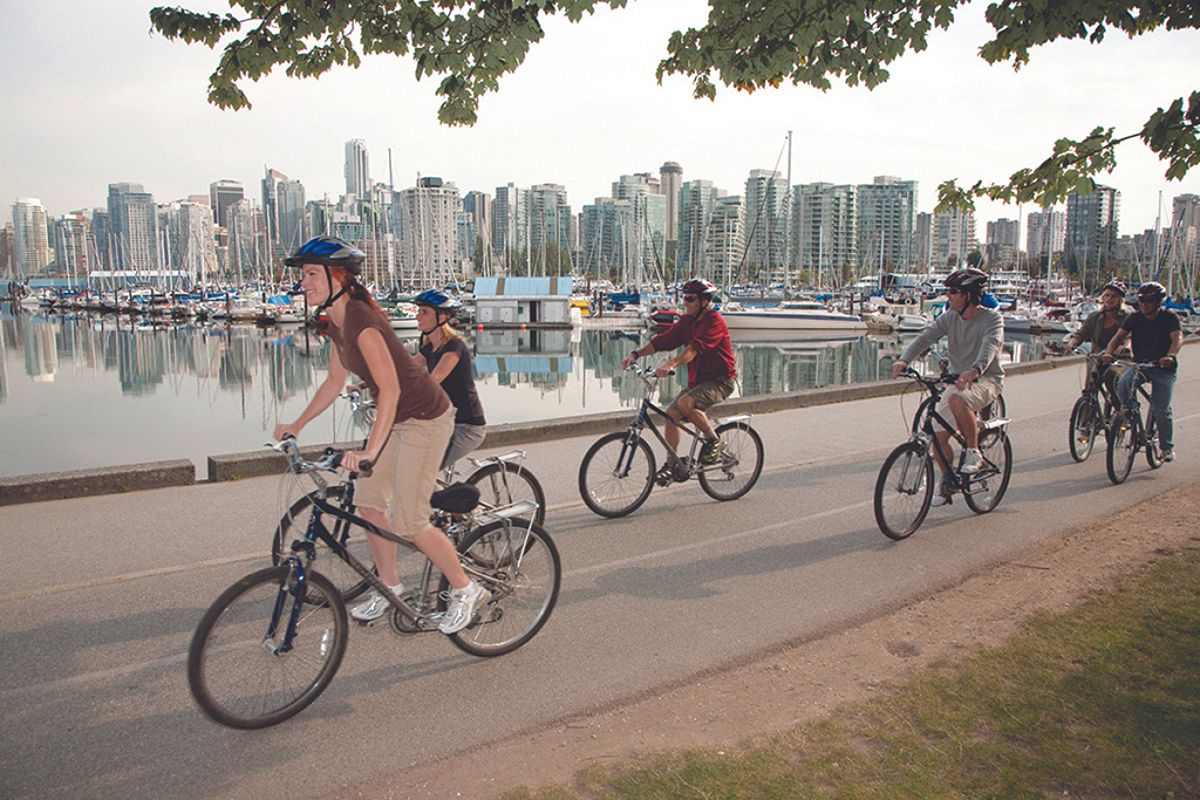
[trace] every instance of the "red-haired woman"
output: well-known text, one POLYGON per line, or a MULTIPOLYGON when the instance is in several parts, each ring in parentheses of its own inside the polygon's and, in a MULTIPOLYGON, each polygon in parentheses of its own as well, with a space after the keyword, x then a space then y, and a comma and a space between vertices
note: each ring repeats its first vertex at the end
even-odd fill
MULTIPOLYGON (((337 399, 352 371, 368 386, 376 404, 376 418, 363 450, 345 453, 342 464, 355 471, 364 460, 373 463, 373 474, 360 478, 355 492, 358 515, 375 525, 408 537, 450 581, 452 598, 438 630, 450 635, 468 625, 477 609, 488 601, 490 594, 464 574, 456 550, 445 534, 430 524, 430 497, 436 486, 437 471, 454 427, 454 410, 446 394, 395 336, 387 317, 358 279, 365 255, 344 240, 320 236, 307 242, 284 263, 300 269, 300 284, 310 305, 327 312, 334 346, 330 351, 327 376, 296 421, 275 427, 275 438, 296 434, 337 399), (386 512, 391 504, 395 522, 390 523, 386 512)), ((368 542, 381 580, 398 596, 403 590, 396 564, 397 544, 368 532, 368 542)), ((375 592, 350 612, 352 617, 366 622, 383 616, 391 606, 375 592)))

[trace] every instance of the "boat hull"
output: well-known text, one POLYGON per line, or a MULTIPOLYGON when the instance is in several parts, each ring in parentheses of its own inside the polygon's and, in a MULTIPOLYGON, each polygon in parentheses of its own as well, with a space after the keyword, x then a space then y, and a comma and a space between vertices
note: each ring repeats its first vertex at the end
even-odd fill
POLYGON ((852 331, 866 332, 867 328, 866 323, 859 318, 831 313, 825 314, 818 312, 763 310, 726 311, 722 313, 729 330, 776 330, 780 331, 795 330, 852 331))

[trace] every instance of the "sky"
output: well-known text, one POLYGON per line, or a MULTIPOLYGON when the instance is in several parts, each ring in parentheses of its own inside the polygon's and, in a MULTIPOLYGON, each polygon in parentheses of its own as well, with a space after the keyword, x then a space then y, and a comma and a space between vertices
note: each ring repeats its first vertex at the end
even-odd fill
MULTIPOLYGON (((608 193, 621 174, 658 171, 664 161, 677 161, 686 180, 707 179, 731 194, 740 194, 751 169, 787 169, 785 139, 792 130, 792 182, 870 183, 877 174, 919 181, 918 210, 933 211, 938 183, 956 177, 961 185, 1004 181, 1013 171, 1041 163, 1061 135, 1080 139, 1098 125, 1112 126, 1119 136, 1137 131, 1154 110, 1200 87, 1200 31, 1159 32, 1132 40, 1117 32, 1098 45, 1064 41, 1033 50, 1029 66, 988 65, 976 53, 989 36, 982 1, 963 8, 949 31, 932 33, 927 51, 907 54, 890 67, 891 79, 873 91, 836 84, 829 92, 790 86, 747 94, 719 86, 716 102, 692 99, 691 81, 682 77, 654 78, 671 31, 703 24, 708 6, 699 0, 634 0, 623 10, 604 9, 574 25, 555 17, 518 71, 501 79, 499 91, 483 98, 476 126, 451 128, 437 124, 437 79, 415 80, 411 59, 367 57, 359 69, 339 68, 319 79, 289 79, 280 71, 245 87, 254 109, 225 112, 206 103, 207 80, 221 52, 168 40, 150 30, 149 3, 130 0, 44 0, 5 4, 0 17, 0 108, 0 203, 8 207, 19 197, 38 197, 51 216, 105 204, 109 182, 139 182, 161 203, 207 193, 211 181, 240 180, 256 200, 265 166, 302 181, 309 199, 343 194, 344 143, 352 137, 366 141, 373 180, 387 182, 389 149, 395 186, 411 186, 418 175, 443 177, 463 192, 505 185, 564 184, 574 211, 608 193)), ((1200 168, 1181 181, 1167 182, 1164 165, 1138 141, 1120 146, 1116 171, 1097 180, 1121 190, 1121 234, 1153 228, 1162 194, 1162 222, 1168 225, 1172 196, 1200 192, 1200 168)), ((983 201, 977 204, 977 234, 982 242, 987 220, 1018 217, 1018 207, 983 201)), ((228 10, 220 0, 169 0, 196 10, 228 10)))

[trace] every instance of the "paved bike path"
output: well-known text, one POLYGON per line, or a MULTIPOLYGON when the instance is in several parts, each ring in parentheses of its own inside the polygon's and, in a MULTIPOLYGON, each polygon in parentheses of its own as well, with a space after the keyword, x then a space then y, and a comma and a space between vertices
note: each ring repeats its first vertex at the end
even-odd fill
POLYGON ((1066 455, 1066 418, 1080 385, 1078 369, 1060 369, 1011 379, 1006 387, 1016 462, 1010 491, 995 513, 975 518, 960 504, 936 510, 909 541, 893 545, 876 530, 869 503, 875 476, 888 450, 904 438, 918 396, 893 397, 756 416, 766 447, 766 470, 758 486, 740 502, 717 504, 692 483, 653 492, 645 507, 627 519, 602 521, 583 508, 574 485, 579 460, 594 437, 540 443, 530 449, 530 464, 548 489, 551 528, 562 552, 565 571, 561 601, 546 629, 524 649, 486 662, 466 656, 434 635, 401 639, 385 630, 353 630, 345 663, 326 694, 300 716, 274 729, 247 735, 208 723, 192 706, 185 687, 183 653, 199 615, 226 584, 261 563, 277 511, 277 478, 0 508, 0 537, 9 567, 0 600, 7 612, 0 626, 0 794, 7 797, 291 797, 327 794, 416 765, 453 770, 438 759, 577 714, 660 692, 689 678, 878 614, 1020 552, 1029 545, 1200 476, 1197 381, 1183 372, 1175 396, 1180 459, 1151 474, 1140 458, 1127 484, 1112 488, 1104 475, 1102 450, 1078 466, 1066 455))

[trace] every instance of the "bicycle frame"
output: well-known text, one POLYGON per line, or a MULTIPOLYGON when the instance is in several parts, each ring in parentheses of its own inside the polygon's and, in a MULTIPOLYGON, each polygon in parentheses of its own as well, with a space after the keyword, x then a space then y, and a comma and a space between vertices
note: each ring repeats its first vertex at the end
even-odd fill
MULTIPOLYGON (((622 477, 627 477, 632 466, 637 443, 642 437, 642 432, 647 426, 666 451, 668 464, 674 464, 685 459, 689 471, 688 478, 709 469, 722 469, 720 464, 700 466, 696 457, 698 450, 702 445, 702 435, 683 420, 675 421, 667 411, 650 399, 656 386, 645 376, 649 372, 635 366, 631 368, 645 384, 646 389, 637 414, 627 429, 627 437, 617 461, 617 472, 622 477), (664 435, 655 424, 651 413, 661 417, 666 424, 674 424, 692 439, 687 457, 679 457, 669 445, 664 435)), ((713 419, 714 427, 731 422, 751 420, 748 413, 713 419)))
MULTIPOLYGON (((966 440, 955 426, 938 413, 937 406, 944 393, 943 386, 953 383, 958 377, 944 372, 936 378, 927 378, 910 369, 906 372, 930 393, 932 400, 927 407, 918 432, 911 438, 919 442, 923 448, 931 451, 945 469, 945 475, 955 488, 965 490, 971 481, 987 478, 999 473, 997 466, 984 455, 984 468, 971 476, 961 476, 959 469, 965 456, 966 440), (947 454, 943 452, 934 425, 935 421, 960 447, 958 465, 951 468, 947 454)), ((1008 419, 994 418, 978 422, 980 434, 1007 425, 1008 419)))

